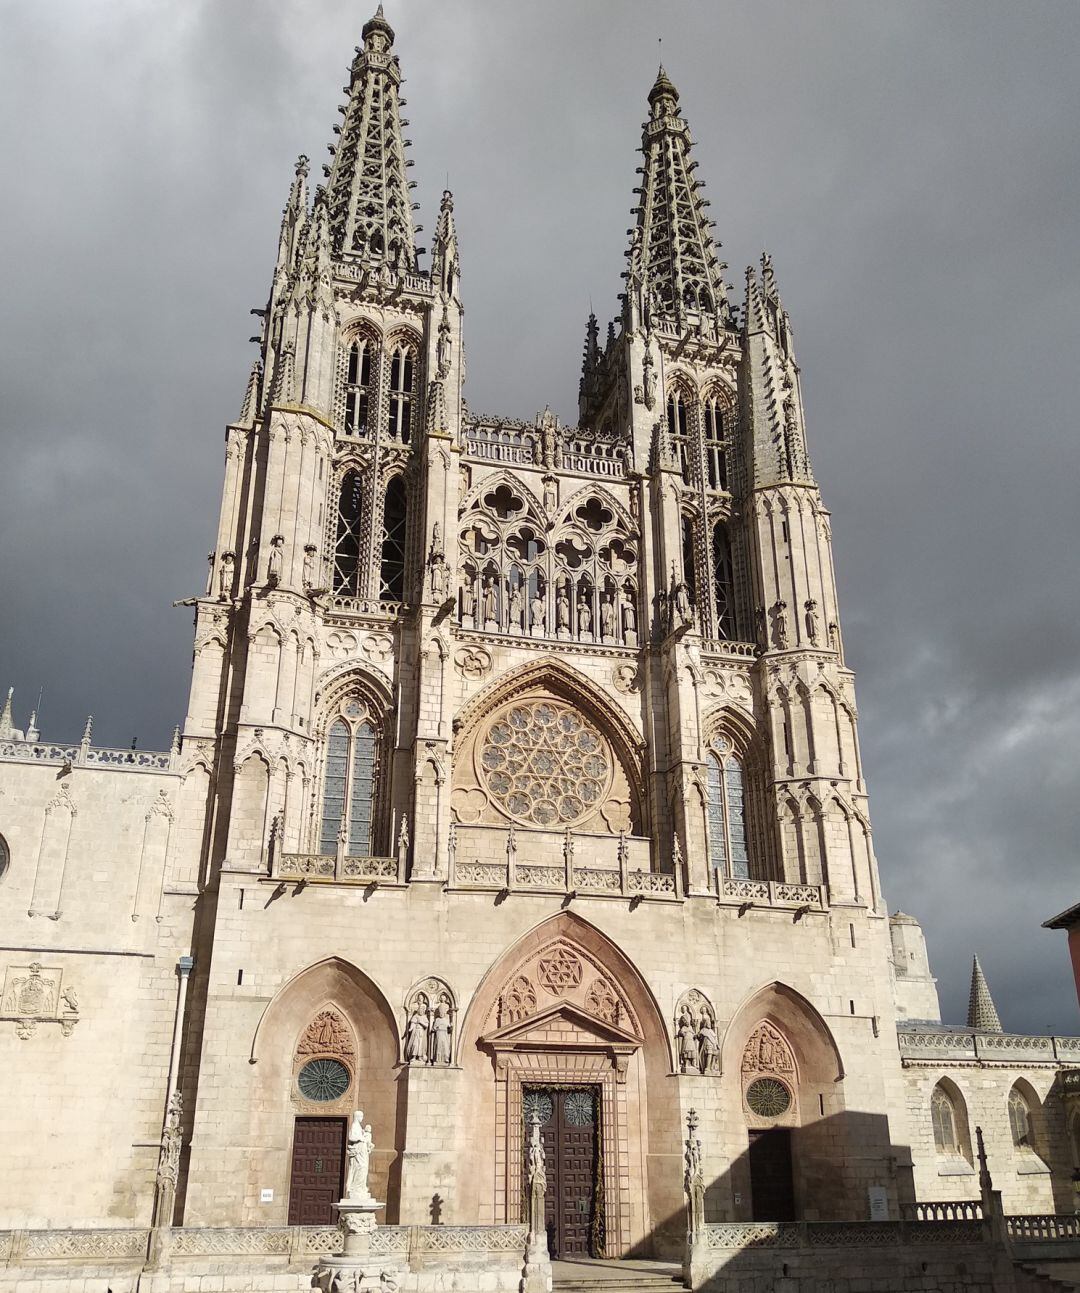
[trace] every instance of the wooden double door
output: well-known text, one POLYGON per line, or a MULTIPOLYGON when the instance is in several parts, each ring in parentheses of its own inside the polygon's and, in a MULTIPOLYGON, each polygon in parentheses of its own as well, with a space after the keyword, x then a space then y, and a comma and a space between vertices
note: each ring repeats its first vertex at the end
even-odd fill
POLYGON ((524 1091, 525 1137, 527 1142, 532 1115, 539 1114, 546 1166, 545 1221, 551 1257, 601 1256, 603 1248, 603 1203, 600 1187, 600 1088, 596 1086, 570 1087, 526 1087, 524 1091))
POLYGON ((327 1117, 297 1117, 295 1121, 289 1198, 288 1225, 333 1225, 337 1219, 333 1205, 341 1198, 344 1184, 344 1156, 347 1119, 327 1117))

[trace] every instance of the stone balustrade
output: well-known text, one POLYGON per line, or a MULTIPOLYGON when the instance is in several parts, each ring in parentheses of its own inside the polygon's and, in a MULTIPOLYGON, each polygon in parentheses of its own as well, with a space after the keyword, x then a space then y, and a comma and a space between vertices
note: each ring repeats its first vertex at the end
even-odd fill
POLYGON ((1010 1215, 1005 1217, 1006 1232, 1011 1239, 1024 1241, 1039 1240, 1080 1240, 1080 1215, 1072 1214, 1059 1214, 1055 1215, 1010 1215))
POLYGON ((571 893, 583 896, 642 900, 647 899, 675 900, 682 897, 674 875, 624 866, 617 867, 581 865, 522 863, 509 859, 505 863, 474 860, 455 861, 451 868, 450 885, 454 889, 563 894, 571 893))
POLYGON ((94 766, 143 772, 169 772, 174 766, 174 754, 170 752, 95 747, 86 743, 67 745, 48 743, 11 740, 0 742, 0 761, 29 762, 90 767, 94 766))
POLYGON ((362 885, 375 883, 390 884, 404 883, 403 865, 397 857, 357 857, 311 854, 281 853, 274 859, 271 869, 272 878, 285 880, 332 881, 362 885))
POLYGON ((823 912, 828 905, 824 886, 776 881, 723 878, 717 872, 717 900, 724 905, 764 907, 796 909, 807 908, 823 912))
POLYGON ((898 1032, 901 1058, 911 1060, 971 1060, 1001 1063, 1053 1063, 1062 1061, 1080 1064, 1080 1037, 1032 1036, 1004 1033, 984 1033, 966 1030, 902 1029, 898 1032))
POLYGON ((915 1204, 910 1220, 919 1221, 976 1221, 984 1218, 981 1200, 946 1201, 921 1201, 915 1204))

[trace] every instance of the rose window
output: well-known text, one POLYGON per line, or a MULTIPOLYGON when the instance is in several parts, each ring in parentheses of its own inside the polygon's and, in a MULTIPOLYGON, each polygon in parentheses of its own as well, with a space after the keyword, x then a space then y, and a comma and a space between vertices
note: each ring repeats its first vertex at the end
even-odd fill
POLYGON ((778 1117, 786 1113, 791 1105, 791 1094, 787 1086, 776 1078, 764 1077, 755 1080, 747 1087, 745 1097, 747 1105, 754 1114, 765 1118, 778 1117))
POLYGON ((562 827, 576 823, 597 810, 606 798, 612 781, 613 764, 609 748, 599 732, 571 707, 546 700, 517 703, 492 723, 480 751, 479 764, 481 778, 493 800, 511 817, 542 827, 562 827))

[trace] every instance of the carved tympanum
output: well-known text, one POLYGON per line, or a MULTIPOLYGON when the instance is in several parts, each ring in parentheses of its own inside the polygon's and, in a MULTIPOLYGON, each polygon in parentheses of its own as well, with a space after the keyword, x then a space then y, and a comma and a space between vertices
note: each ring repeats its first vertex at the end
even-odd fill
POLYGON ((297 1047, 297 1057, 307 1057, 316 1055, 343 1058, 354 1058, 355 1052, 351 1031, 339 1013, 330 1007, 319 1012, 305 1030, 297 1047))

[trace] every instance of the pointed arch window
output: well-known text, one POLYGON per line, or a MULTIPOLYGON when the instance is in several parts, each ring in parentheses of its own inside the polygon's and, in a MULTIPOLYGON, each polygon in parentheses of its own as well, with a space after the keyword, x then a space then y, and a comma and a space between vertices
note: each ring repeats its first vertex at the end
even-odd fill
POLYGON ((697 591, 694 524, 693 519, 685 515, 682 520, 682 553, 683 579, 687 587, 692 604, 697 605, 697 591))
POLYGON ((729 488, 729 481, 726 437, 728 412, 719 396, 714 395, 707 399, 704 407, 703 430, 707 480, 710 488, 727 492, 729 488))
POLYGON ((931 1099, 931 1113, 935 1148, 938 1153, 951 1155, 960 1153, 956 1114, 952 1100, 946 1090, 939 1083, 934 1089, 931 1099))
POLYGON ((413 349, 407 345, 401 343, 393 351, 390 364, 390 383, 387 434, 390 439, 406 444, 410 439, 414 397, 415 367, 413 349))
POLYGON ((346 375, 346 391, 345 434, 365 438, 369 433, 369 417, 371 405, 374 352, 374 343, 367 338, 362 337, 353 341, 350 347, 346 375))
POLYGON ((335 593, 353 596, 360 596, 361 563, 362 485, 358 471, 349 470, 343 478, 339 498, 334 560, 333 589, 335 593))
POLYGON ((345 717, 335 719, 328 733, 325 756, 323 796, 319 836, 319 854, 335 856, 341 843, 345 856, 357 857, 370 856, 373 848, 374 818, 378 771, 377 731, 361 705, 352 702, 356 713, 352 721, 345 717))
POLYGON ((1033 1124, 1031 1108, 1024 1094, 1018 1087, 1014 1086, 1010 1092, 1008 1100, 1008 1111, 1012 1140, 1015 1147, 1034 1149, 1033 1124))
POLYGON ((683 391, 676 387, 669 394, 667 406, 667 421, 669 435, 684 481, 690 482, 689 423, 687 406, 683 391))
POLYGON ((708 754, 708 812, 710 865, 722 875, 731 878, 749 878, 744 777, 742 762, 732 750, 725 738, 720 738, 715 749, 708 754))
POLYGON ((731 549, 727 526, 722 521, 713 525, 712 544, 716 637, 727 640, 734 640, 736 632, 731 549))
POLYGON ((407 495, 403 477, 396 474, 387 485, 383 511, 383 532, 380 563, 380 598, 384 600, 404 601, 404 593, 407 529, 407 495))

